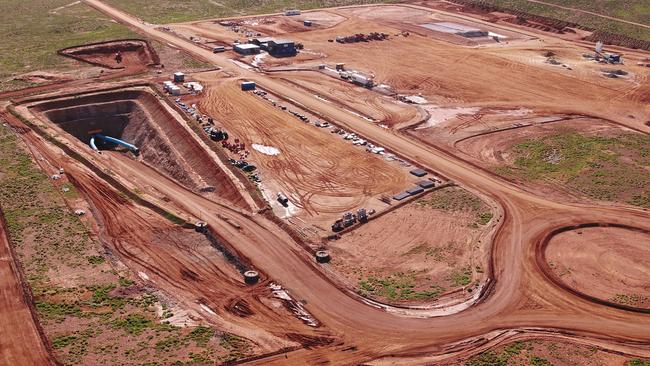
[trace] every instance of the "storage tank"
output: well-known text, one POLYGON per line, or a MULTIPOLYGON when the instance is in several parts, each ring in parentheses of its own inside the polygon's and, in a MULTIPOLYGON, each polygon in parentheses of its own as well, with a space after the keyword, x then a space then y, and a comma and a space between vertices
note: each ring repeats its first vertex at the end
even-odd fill
POLYGON ((174 82, 177 83, 181 83, 185 81, 185 77, 184 73, 180 72, 177 72, 173 74, 174 82))

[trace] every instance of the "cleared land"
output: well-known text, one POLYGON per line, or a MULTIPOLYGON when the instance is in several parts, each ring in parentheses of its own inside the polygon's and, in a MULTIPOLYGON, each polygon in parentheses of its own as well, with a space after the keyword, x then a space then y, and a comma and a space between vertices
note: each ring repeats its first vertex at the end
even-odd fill
POLYGON ((403 207, 391 212, 328 244, 334 256, 332 266, 363 295, 385 302, 433 302, 444 294, 453 294, 456 299, 470 297, 473 291, 485 277, 489 236, 493 214, 487 205, 467 191, 456 187, 448 187, 433 192, 403 207))
MULTIPOLYGON (((280 216, 289 218, 297 214, 303 219, 327 228, 343 213, 363 207, 380 210, 388 206, 377 198, 383 195, 391 196, 412 186, 417 179, 408 173, 408 168, 401 166, 396 162, 389 162, 376 155, 366 152, 364 148, 353 145, 328 129, 319 128, 303 122, 267 101, 248 93, 242 93, 237 83, 229 80, 216 84, 210 85, 205 97, 199 103, 201 110, 212 117, 228 132, 232 139, 237 139, 244 144, 250 152, 249 160, 256 163, 260 172, 267 199, 275 205, 276 192, 283 192, 290 200, 293 209, 286 210, 281 206, 277 208, 280 216), (270 156, 249 147, 253 144, 273 147, 279 150, 279 155, 270 156)), ((290 111, 297 108, 285 102, 290 111)))
POLYGON ((565 187, 598 200, 624 203, 649 208, 650 178, 647 173, 650 166, 648 151, 650 140, 647 135, 633 132, 622 132, 619 128, 601 124, 599 129, 595 123, 590 126, 591 132, 559 123, 549 125, 518 129, 494 135, 494 139, 484 138, 480 143, 480 147, 472 144, 476 139, 464 141, 460 146, 461 150, 466 146, 465 151, 471 152, 498 173, 527 182, 565 187))
MULTIPOLYGON (((37 299, 36 309, 59 359, 68 364, 145 362, 213 364, 259 354, 250 364, 337 364, 418 365, 460 362, 490 348, 538 337, 578 341, 593 349, 609 349, 619 355, 650 356, 647 314, 610 306, 574 294, 541 273, 538 241, 554 229, 589 222, 605 222, 650 230, 646 211, 631 205, 610 205, 585 195, 577 206, 558 192, 565 177, 577 182, 592 162, 605 162, 619 174, 646 169, 644 151, 649 123, 647 68, 635 65, 648 55, 626 49, 620 77, 606 77, 602 66, 581 56, 594 46, 579 40, 584 34, 561 35, 531 27, 481 22, 462 14, 447 14, 411 6, 368 7, 318 11, 313 31, 282 17, 253 26, 268 34, 302 42, 306 47, 297 58, 239 57, 230 52, 213 53, 210 45, 243 37, 241 32, 203 22, 162 28, 107 7, 97 0, 83 0, 160 43, 200 57, 221 69, 187 76, 206 85, 205 94, 176 97, 165 98, 135 83, 152 82, 158 86, 171 75, 142 74, 135 80, 68 84, 39 100, 11 96, 18 117, 2 113, 44 172, 40 178, 0 185, 9 192, 0 203, 8 213, 29 279, 37 299), (391 194, 414 185, 406 161, 449 179, 477 196, 457 188, 441 190, 398 208, 335 239, 324 223, 358 207, 392 209, 391 194), (462 143, 489 141, 479 152, 507 145, 500 159, 522 170, 549 162, 560 170, 545 165, 526 174, 545 183, 544 174, 553 173, 545 192, 480 168, 482 156, 462 153, 462 143), (426 99, 420 106, 408 105, 387 91, 363 89, 318 68, 321 62, 329 67, 345 61, 346 68, 366 72, 393 91, 426 99), (190 108, 195 105, 249 149, 255 142, 280 155, 266 154, 254 149, 240 155, 221 148, 205 134, 190 108), (508 36, 505 41, 490 38, 462 41, 459 35, 442 35, 418 24, 449 20, 508 36), (372 154, 324 128, 301 121, 280 106, 336 125, 386 149, 386 154, 372 154), (140 157, 106 144, 101 155, 90 149, 87 139, 92 126, 140 144, 140 157), (254 198, 255 187, 223 157, 243 157, 258 167, 261 192, 271 201, 276 217, 254 198), (389 32, 389 40, 341 44, 333 39, 358 32, 389 32), (254 80, 273 102, 239 88, 240 80, 254 80), (314 260, 313 249, 323 246, 331 248, 331 264, 321 265, 314 260), (402 128, 411 124, 436 131, 426 138, 406 134, 402 128), (250 268, 260 271, 258 284, 245 285, 241 274, 250 268), (246 62, 269 67, 297 67, 307 71, 263 72, 246 62), (473 301, 443 301, 444 290, 470 295, 473 301), (285 191, 293 203, 286 209, 273 202, 277 191, 285 191), (192 230, 197 219, 210 224, 203 233, 192 230), (551 130, 554 123, 575 124, 573 130, 551 130), (344 273, 347 284, 330 277, 334 269, 344 273), (508 131, 526 131, 508 145, 508 131), (373 304, 359 294, 399 305, 373 304), (310 234, 299 230, 303 224, 318 229, 310 234), (66 207, 86 210, 80 218, 66 207), (187 39, 198 31, 201 41, 187 39), (535 138, 545 146, 526 143, 535 138), (44 238, 46 232, 61 240, 44 238), (124 96, 132 88, 141 92, 124 96)), ((531 343, 500 349, 470 365, 541 365, 582 362, 572 346, 531 343)), ((626 183, 613 193, 626 203, 644 190, 626 183)), ((592 362, 646 362, 593 351, 592 362)), ((634 244, 613 264, 625 267, 624 257, 647 257, 647 250, 634 244)), ((26 161, 15 157, 20 143, 0 152, 9 167, 26 161)), ((608 191, 619 188, 605 180, 608 191)))
POLYGON ((575 290, 600 299, 633 307, 644 308, 650 308, 650 286, 647 279, 650 274, 650 270, 643 258, 648 250, 647 245, 650 240, 650 234, 619 228, 585 228, 568 231, 557 235, 551 239, 546 249, 547 261, 560 280, 575 290))

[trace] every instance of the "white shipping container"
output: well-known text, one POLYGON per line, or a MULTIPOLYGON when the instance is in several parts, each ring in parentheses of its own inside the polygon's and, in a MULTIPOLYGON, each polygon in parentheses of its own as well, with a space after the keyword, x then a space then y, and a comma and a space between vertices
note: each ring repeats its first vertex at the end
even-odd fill
POLYGON ((357 73, 353 73, 351 76, 351 80, 354 82, 364 86, 368 86, 372 85, 372 79, 362 74, 357 73))
POLYGON ((170 86, 169 91, 173 96, 177 96, 181 94, 181 88, 175 85, 171 85, 173 86, 170 86))

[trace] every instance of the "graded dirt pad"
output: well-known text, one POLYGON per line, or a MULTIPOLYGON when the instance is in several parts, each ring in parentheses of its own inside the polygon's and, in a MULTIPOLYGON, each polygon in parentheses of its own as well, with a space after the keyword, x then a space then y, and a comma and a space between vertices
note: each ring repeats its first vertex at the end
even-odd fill
POLYGON ((591 227, 572 230, 558 234, 551 239, 545 251, 547 260, 554 273, 560 280, 573 289, 587 295, 611 302, 638 308, 650 308, 650 268, 647 264, 650 259, 650 234, 645 232, 613 227, 591 227))
MULTIPOLYGON (((535 117, 538 122, 534 121, 529 125, 517 126, 513 124, 508 124, 501 126, 489 124, 487 129, 480 121, 472 124, 474 129, 481 129, 477 131, 469 131, 453 145, 462 152, 467 154, 488 166, 503 165, 513 165, 517 156, 511 151, 514 146, 527 141, 531 141, 568 132, 577 132, 586 136, 614 136, 626 132, 632 132, 631 130, 614 125, 606 121, 593 118, 575 116, 571 117, 561 116, 535 117), (498 128, 492 130, 493 125, 498 128), (546 120, 551 121, 546 124, 546 120)), ((420 137, 434 137, 435 130, 429 131, 425 129, 419 130, 415 129, 414 133, 420 137)), ((475 119, 473 114, 463 119, 468 120, 475 119)), ((526 120, 522 118, 514 118, 523 124, 526 120)), ((456 127, 450 128, 453 132, 456 127)))
MULTIPOLYGON (((192 190, 217 197, 243 207, 247 205, 235 185, 213 159, 180 123, 186 123, 176 119, 153 94, 144 89, 125 90, 85 95, 45 102, 32 106, 31 110, 84 143, 88 143, 93 133, 101 132, 105 135, 122 139, 137 146, 140 150, 142 160, 172 177, 192 190)), ((114 145, 98 146, 102 149, 116 149, 114 145)))
MULTIPOLYGON (((302 32, 333 27, 346 19, 345 17, 328 11, 309 11, 295 16, 280 16, 253 18, 249 18, 238 20, 229 20, 234 24, 242 31, 247 31, 258 32, 267 35, 279 35, 287 33, 291 33, 302 32), (311 20, 313 25, 309 26, 303 25, 305 20, 311 20)), ((198 22, 194 24, 207 24, 210 22, 198 22)))
POLYGON ((644 134, 597 119, 584 117, 572 118, 557 121, 559 122, 539 123, 498 131, 479 134, 461 140, 454 146, 460 151, 470 156, 481 165, 506 177, 517 180, 541 191, 557 193, 564 191, 559 197, 583 195, 600 200, 630 204, 646 208, 650 204, 649 179, 647 172, 650 162, 647 157, 648 135, 644 134))
POLYGON ((279 150, 279 155, 269 156, 250 148, 250 161, 254 162, 261 172, 262 186, 268 189, 267 197, 274 202, 276 192, 283 192, 295 206, 307 217, 324 221, 326 226, 332 223, 332 219, 347 211, 363 207, 380 209, 387 206, 374 197, 394 194, 409 187, 414 177, 408 175, 408 169, 401 167, 395 162, 387 162, 379 156, 366 152, 364 148, 353 145, 327 129, 321 129, 303 122, 286 112, 249 92, 242 92, 237 82, 227 81, 209 87, 204 99, 200 103, 200 109, 224 126, 232 139, 237 138, 246 145, 247 149, 253 144, 273 147, 279 150))
POLYGON ((130 40, 118 40, 84 45, 67 48, 59 51, 59 54, 76 59, 83 62, 112 69, 143 69, 149 66, 161 63, 156 52, 150 45, 148 41, 132 39, 130 40), (115 57, 118 52, 122 55, 123 60, 119 63, 116 61, 115 57))
POLYGON ((363 87, 349 83, 316 72, 286 73, 271 73, 271 77, 280 79, 298 88, 325 98, 334 104, 340 105, 345 108, 372 120, 376 123, 388 126, 392 126, 421 120, 421 115, 414 106, 399 102, 390 97, 380 95, 363 87))
POLYGON ((458 187, 449 187, 438 190, 366 224, 337 240, 328 242, 327 246, 332 250, 332 265, 352 286, 357 287, 362 294, 381 301, 396 302, 432 302, 442 295, 454 293, 455 298, 470 297, 475 285, 484 280, 490 239, 489 234, 492 228, 490 208, 477 197, 458 187), (470 290, 459 291, 462 287, 470 290))

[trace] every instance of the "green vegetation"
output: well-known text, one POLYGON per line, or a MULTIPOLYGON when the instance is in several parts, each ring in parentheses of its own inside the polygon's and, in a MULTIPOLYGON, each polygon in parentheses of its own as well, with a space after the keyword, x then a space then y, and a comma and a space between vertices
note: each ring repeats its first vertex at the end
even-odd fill
POLYGON ((465 286, 470 284, 472 279, 472 271, 470 267, 469 266, 464 268, 463 269, 452 272, 452 273, 450 277, 450 281, 455 285, 453 286, 465 286))
POLYGON ((416 290, 416 283, 415 273, 408 273, 398 272, 382 278, 372 276, 359 280, 360 293, 365 296, 371 296, 383 298, 395 301, 406 300, 432 300, 437 298, 443 293, 444 289, 437 285, 430 285, 427 289, 421 290, 416 290))
POLYGON ((139 334, 146 329, 152 327, 153 323, 151 320, 141 315, 132 314, 123 319, 115 320, 113 323, 115 327, 120 328, 126 331, 126 333, 133 334, 139 334))
POLYGON ((553 366, 553 364, 549 361, 543 358, 538 357, 533 355, 532 357, 531 355, 530 364, 532 366, 553 366))
POLYGON ((56 319, 61 321, 65 319, 65 317, 73 315, 76 316, 81 316, 82 312, 78 305, 63 303, 55 303, 44 301, 37 301, 35 305, 39 315, 47 319, 56 319))
POLYGON ((612 0, 545 0, 546 2, 555 4, 593 12, 643 24, 650 24, 650 5, 647 1, 641 0, 628 0, 624 1, 612 0))
MULTIPOLYGON (((587 27, 607 32, 629 36, 637 39, 650 41, 650 30, 640 27, 588 14, 558 8, 548 5, 530 2, 526 0, 482 0, 482 2, 506 8, 574 23, 587 27)), ((615 0, 544 0, 549 3, 586 10, 643 24, 650 24, 650 6, 646 0, 619 1, 615 0)))
POLYGON ((484 204, 480 198, 461 188, 457 187, 445 187, 445 188, 437 190, 417 201, 417 204, 445 211, 469 211, 476 212, 480 211, 484 204))
POLYGON ((231 361, 244 358, 250 355, 252 351, 250 343, 246 339, 229 333, 225 333, 221 335, 219 345, 229 352, 227 355, 221 358, 222 361, 231 361))
POLYGON ((465 366, 506 366, 513 357, 518 355, 525 350, 531 351, 531 344, 527 342, 515 342, 508 345, 500 352, 494 351, 492 350, 484 352, 476 356, 465 362, 465 366))
MULTIPOLYGON (((130 38, 137 36, 127 28, 112 21, 88 6, 80 3, 64 7, 72 2, 68 0, 4 0, 0 6, 0 38, 2 42, 0 46, 0 79, 5 79, 15 73, 23 73, 38 70, 57 68, 74 64, 67 59, 57 55, 56 51, 63 48, 81 44, 120 38, 130 38)), ((16 89, 26 87, 31 85, 29 81, 18 80, 10 81, 0 83, 0 90, 16 89)))
POLYGON ((218 1, 204 0, 107 0, 109 4, 116 6, 149 22, 161 24, 219 17, 227 17, 251 14, 261 14, 279 12, 283 10, 296 8, 303 9, 309 9, 360 4, 397 2, 393 0, 300 0, 296 1, 284 0, 222 0, 218 1))
POLYGON ((493 218, 493 214, 490 212, 483 212, 478 215, 478 224, 481 225, 485 225, 489 223, 492 219, 493 218))
POLYGON ((201 346, 205 346, 210 339, 214 336, 214 331, 213 329, 201 326, 198 326, 188 334, 187 338, 194 341, 197 345, 201 346))
POLYGON ((641 295, 637 294, 617 294, 617 295, 613 297, 610 301, 624 305, 635 306, 636 306, 648 299, 647 298, 641 295))
POLYGON ((101 264, 105 262, 105 261, 104 257, 100 256, 92 255, 94 256, 88 256, 87 259, 88 259, 88 263, 95 265, 101 264))
POLYGON ((630 366, 650 366, 650 360, 634 359, 630 360, 626 363, 630 366))
POLYGON ((505 354, 498 354, 492 351, 487 351, 480 354, 465 362, 465 366, 506 366, 508 362, 509 357, 505 354))
POLYGON ((14 133, 0 121, 0 202, 12 242, 34 297, 38 318, 53 345, 55 357, 62 365, 79 365, 91 362, 109 365, 140 364, 198 364, 213 365, 220 358, 236 359, 252 352, 248 341, 241 338, 226 343, 227 347, 208 342, 208 335, 215 331, 204 327, 184 329, 160 322, 153 305, 158 302, 157 296, 140 286, 133 286, 134 282, 123 273, 118 273, 98 251, 103 247, 91 237, 78 217, 71 213, 63 198, 67 196, 55 184, 65 185, 62 181, 54 182, 40 171, 14 133), (166 347, 175 336, 184 341, 183 346, 190 351, 189 355, 176 352, 173 347, 166 347))
POLYGON ((516 157, 515 166, 501 169, 500 173, 519 177, 530 180, 553 180, 599 200, 623 202, 644 207, 650 207, 650 174, 646 173, 650 165, 650 137, 643 134, 629 133, 614 137, 586 136, 570 131, 565 131, 556 135, 537 140, 527 141, 514 146, 513 151, 516 157))

